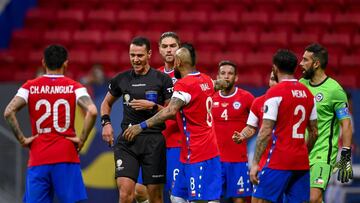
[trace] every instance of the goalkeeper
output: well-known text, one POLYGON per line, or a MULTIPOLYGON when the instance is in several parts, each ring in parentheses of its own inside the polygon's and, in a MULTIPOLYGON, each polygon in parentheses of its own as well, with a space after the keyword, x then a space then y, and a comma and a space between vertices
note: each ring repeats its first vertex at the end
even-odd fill
POLYGON ((300 66, 302 67, 303 78, 299 81, 307 86, 314 96, 316 100, 316 105, 318 117, 318 138, 314 144, 314 146, 309 154, 310 164, 310 202, 322 202, 324 192, 327 186, 332 171, 337 171, 337 179, 343 183, 349 181, 353 176, 351 161, 352 130, 346 94, 342 87, 336 81, 325 74, 325 70, 328 60, 328 53, 325 48, 318 44, 312 44, 306 47, 300 66), (341 130, 343 146, 340 159, 337 163, 336 159, 338 151, 338 141, 341 130))

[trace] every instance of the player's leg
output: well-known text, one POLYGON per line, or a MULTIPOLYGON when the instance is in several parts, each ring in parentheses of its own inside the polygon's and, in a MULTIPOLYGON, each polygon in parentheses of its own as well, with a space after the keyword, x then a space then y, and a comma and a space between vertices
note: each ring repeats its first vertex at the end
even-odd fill
POLYGON ((166 169, 166 183, 164 187, 164 203, 169 203, 170 201, 170 196, 172 192, 172 189, 174 185, 176 178, 179 172, 180 160, 180 150, 182 150, 178 147, 173 147, 175 148, 168 148, 166 149, 166 153, 167 161, 166 159, 167 164, 166 169))
MULTIPOLYGON (((132 203, 135 195, 135 184, 138 177, 139 169, 139 164, 135 153, 128 144, 127 142, 120 140, 114 147, 115 171, 115 175, 119 193, 119 202, 124 203, 132 203)), ((130 146, 134 146, 137 144, 135 143, 130 146)))
POLYGON ((152 135, 146 135, 144 146, 145 146, 142 158, 139 160, 142 168, 143 178, 144 185, 146 185, 149 197, 149 201, 152 203, 163 203, 163 188, 166 181, 166 151, 165 140, 162 134, 154 134, 152 135))
POLYGON ((137 203, 146 203, 150 202, 147 200, 149 199, 147 189, 145 185, 143 185, 142 173, 142 169, 140 166, 139 174, 136 185, 135 186, 135 199, 137 203))
POLYGON ((26 184, 25 182, 26 187, 23 201, 26 203, 50 203, 53 201, 54 193, 52 186, 51 181, 50 175, 51 165, 45 165, 41 166, 37 166, 27 168, 26 184))
POLYGON ((58 164, 53 164, 53 168, 51 171, 51 177, 55 193, 59 200, 63 203, 70 203, 82 201, 87 199, 86 191, 81 172, 80 164, 76 163, 60 163, 58 164))
POLYGON ((310 198, 310 175, 308 170, 303 170, 305 171, 293 171, 293 176, 292 176, 287 188, 285 192, 285 200, 286 202, 297 203, 309 202, 310 198))
POLYGON ((221 165, 219 157, 215 157, 205 161, 192 164, 187 164, 186 169, 185 167, 186 183, 188 188, 189 194, 189 201, 220 201, 221 192, 222 184, 221 186, 222 181, 221 176, 221 165))
POLYGON ((281 199, 287 187, 289 182, 292 175, 292 171, 280 170, 276 170, 265 167, 264 167, 260 173, 259 171, 259 184, 255 186, 254 184, 252 202, 276 202, 280 199, 281 199), (262 201, 265 200, 267 201, 262 201))
POLYGON ((323 195, 326 188, 327 188, 328 182, 330 178, 331 172, 332 170, 330 165, 325 163, 316 163, 311 166, 310 171, 310 202, 315 203, 319 203, 323 202, 323 195))

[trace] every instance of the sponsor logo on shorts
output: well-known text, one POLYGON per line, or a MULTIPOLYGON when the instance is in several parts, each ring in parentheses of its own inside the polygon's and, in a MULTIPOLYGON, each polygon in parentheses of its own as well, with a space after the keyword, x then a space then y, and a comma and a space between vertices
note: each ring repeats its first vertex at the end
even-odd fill
POLYGON ((191 191, 191 195, 192 197, 196 196, 196 191, 194 190, 191 191))
POLYGON ((119 171, 124 169, 124 167, 122 167, 122 165, 123 161, 120 159, 119 158, 116 162, 116 170, 119 171))
POLYGON ((244 192, 244 188, 241 188, 237 190, 237 194, 243 194, 244 192))
POLYGON ((320 178, 317 178, 314 182, 314 184, 322 185, 324 182, 324 180, 320 178))
POLYGON ((162 174, 154 174, 153 173, 152 178, 161 178, 165 176, 162 174))

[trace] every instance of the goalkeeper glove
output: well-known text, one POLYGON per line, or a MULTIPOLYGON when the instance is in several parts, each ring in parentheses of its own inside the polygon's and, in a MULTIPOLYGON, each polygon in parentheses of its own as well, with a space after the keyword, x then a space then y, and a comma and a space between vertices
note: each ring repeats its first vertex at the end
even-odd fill
POLYGON ((349 180, 353 178, 353 173, 351 161, 351 149, 349 148, 342 148, 340 161, 338 161, 335 165, 333 172, 336 172, 338 169, 338 175, 337 179, 343 183, 345 182, 349 182, 349 180))

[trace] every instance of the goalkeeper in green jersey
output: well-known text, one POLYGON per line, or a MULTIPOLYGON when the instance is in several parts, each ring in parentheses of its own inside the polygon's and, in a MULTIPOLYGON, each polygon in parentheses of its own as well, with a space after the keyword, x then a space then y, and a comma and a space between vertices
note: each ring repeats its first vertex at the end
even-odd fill
POLYGON ((318 117, 318 137, 312 149, 309 154, 310 164, 310 202, 323 202, 323 194, 327 186, 332 171, 338 171, 338 181, 347 182, 353 177, 353 173, 351 163, 351 157, 352 131, 351 123, 346 94, 342 87, 336 81, 325 74, 325 70, 328 60, 328 53, 325 48, 318 44, 310 44, 305 50, 300 66, 302 67, 303 77, 300 81, 309 88, 316 100, 316 105, 318 117), (338 151, 338 140, 341 132, 343 145, 340 159, 337 163, 336 159, 338 151))

